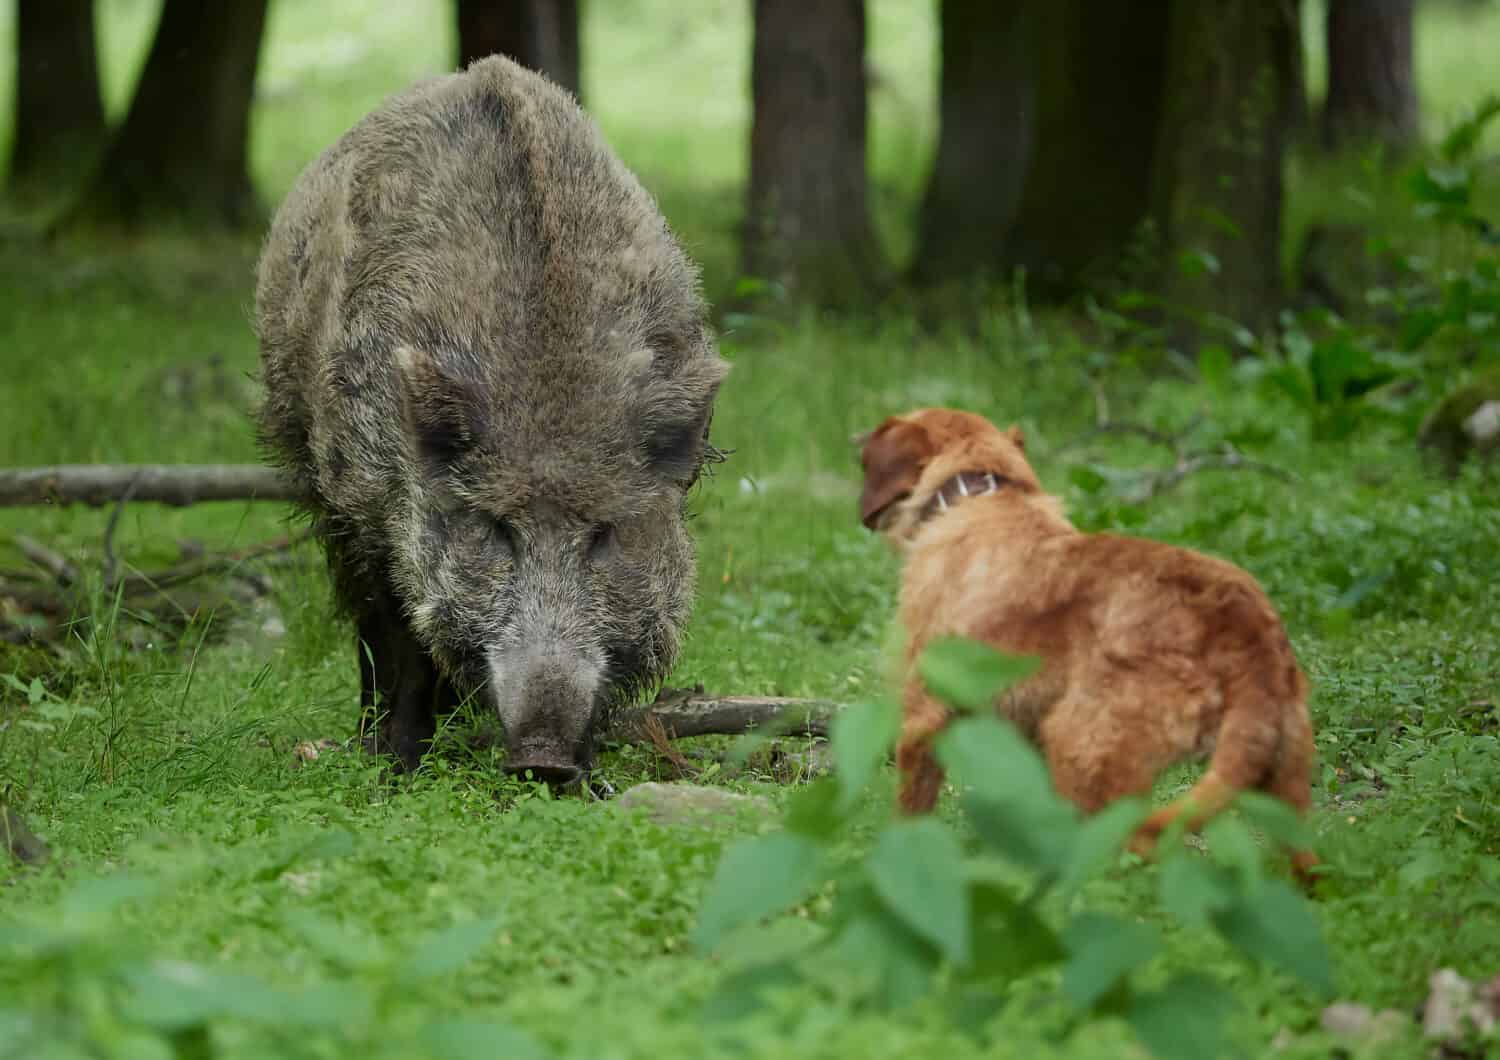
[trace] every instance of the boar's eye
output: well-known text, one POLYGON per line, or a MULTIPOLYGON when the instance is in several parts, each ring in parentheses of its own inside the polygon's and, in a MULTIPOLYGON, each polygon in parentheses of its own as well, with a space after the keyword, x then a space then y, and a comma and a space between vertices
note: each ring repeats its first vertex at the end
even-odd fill
POLYGON ((706 417, 682 423, 672 424, 659 430, 647 440, 645 448, 648 461, 660 474, 672 481, 690 485, 699 470, 707 431, 706 417))
POLYGON ((616 541, 616 535, 614 526, 610 524, 601 524, 592 531, 589 546, 589 559, 596 562, 606 557, 613 548, 616 541))

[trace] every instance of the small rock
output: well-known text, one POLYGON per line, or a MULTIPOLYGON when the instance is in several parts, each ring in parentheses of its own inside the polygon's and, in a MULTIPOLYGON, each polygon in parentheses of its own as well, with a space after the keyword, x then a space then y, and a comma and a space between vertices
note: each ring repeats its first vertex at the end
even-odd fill
POLYGON ((1463 421, 1463 427, 1465 431, 1478 448, 1486 448, 1500 436, 1500 401, 1490 400, 1480 405, 1470 416, 1463 421))
POLYGON ((283 872, 279 878, 290 890, 301 896, 307 896, 313 891, 321 878, 321 873, 315 870, 304 872, 283 872))
POLYGON ((302 763, 311 762, 317 760, 322 752, 339 749, 340 745, 332 739, 325 738, 315 741, 304 741, 297 744, 294 749, 294 756, 302 763))
POLYGON ((1350 1040, 1371 1042, 1395 1038, 1409 1021, 1406 1015, 1396 1009, 1386 1009, 1376 1012, 1366 1005, 1352 1002, 1337 1002, 1325 1008, 1320 1017, 1320 1024, 1325 1031, 1338 1037, 1350 1040))
POLYGON ((622 809, 643 811, 653 822, 664 825, 712 823, 710 818, 737 815, 748 811, 769 814, 772 809, 771 803, 762 796, 745 795, 707 786, 677 783, 644 782, 631 788, 612 801, 622 809))
POLYGON ((1496 1025, 1497 1017, 1489 994, 1494 984, 1490 983, 1479 989, 1471 982, 1452 969, 1440 969, 1429 977, 1429 995, 1423 1007, 1423 1032, 1425 1037, 1443 1040, 1458 1039, 1469 1033, 1468 1023, 1481 1032, 1487 1032, 1496 1025))

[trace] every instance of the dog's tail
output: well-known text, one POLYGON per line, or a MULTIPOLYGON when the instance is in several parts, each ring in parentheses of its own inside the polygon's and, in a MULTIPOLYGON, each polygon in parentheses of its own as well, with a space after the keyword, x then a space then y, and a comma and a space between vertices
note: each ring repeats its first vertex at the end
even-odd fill
MULTIPOLYGON (((1316 748, 1306 706, 1306 682, 1294 665, 1290 681, 1280 681, 1273 693, 1260 678, 1244 678, 1227 690, 1226 707, 1216 739, 1215 750, 1205 775, 1186 795, 1152 814, 1138 829, 1131 845, 1138 853, 1150 853, 1161 834, 1181 817, 1194 832, 1227 807, 1241 791, 1258 790, 1284 801, 1300 814, 1310 806, 1310 776, 1316 748)), ((1311 850, 1295 849, 1290 852, 1294 871, 1305 884, 1310 880, 1309 870, 1319 862, 1311 850)))

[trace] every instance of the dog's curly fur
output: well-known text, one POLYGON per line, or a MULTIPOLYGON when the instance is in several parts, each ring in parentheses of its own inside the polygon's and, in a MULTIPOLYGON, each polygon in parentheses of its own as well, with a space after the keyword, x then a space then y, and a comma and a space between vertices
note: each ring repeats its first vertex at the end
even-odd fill
MULTIPOLYGON (((1009 653, 1038 656, 1042 669, 1004 695, 998 709, 1042 749, 1059 792, 1090 813, 1125 795, 1147 793, 1161 769, 1187 757, 1212 754, 1207 773, 1186 797, 1152 814, 1139 829, 1133 845, 1144 853, 1181 814, 1196 828, 1243 790, 1263 790, 1303 812, 1309 807, 1314 740, 1306 702, 1308 687, 1278 615, 1251 575, 1227 562, 1190 550, 1144 539, 1079 532, 1064 516, 1060 502, 1045 492, 1026 459, 1020 429, 1002 430, 976 414, 947 409, 921 409, 886 420, 863 442, 862 522, 887 536, 906 556, 899 615, 905 634, 900 806, 909 813, 926 812, 935 804, 943 778, 931 746, 949 714, 924 688, 915 664, 931 639, 948 634, 973 638, 1009 653), (937 492, 963 472, 989 476, 997 489, 939 505, 937 492)), ((1303 875, 1317 860, 1309 850, 1294 851, 1293 864, 1303 875)))

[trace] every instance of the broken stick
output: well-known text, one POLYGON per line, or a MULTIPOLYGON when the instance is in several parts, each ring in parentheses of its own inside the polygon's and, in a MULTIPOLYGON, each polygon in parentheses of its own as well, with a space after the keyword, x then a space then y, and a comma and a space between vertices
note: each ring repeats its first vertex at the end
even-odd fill
POLYGON ((283 501, 296 500, 296 493, 273 468, 256 465, 87 465, 0 469, 0 506, 82 503, 96 508, 123 499, 154 502, 179 507, 201 502, 238 500, 283 501))
POLYGON ((739 735, 774 723, 783 734, 827 736, 830 722, 841 707, 829 701, 770 696, 712 696, 697 690, 665 690, 657 700, 643 707, 620 713, 604 735, 608 739, 624 743, 652 743, 652 729, 658 724, 670 739, 707 735, 739 735))

